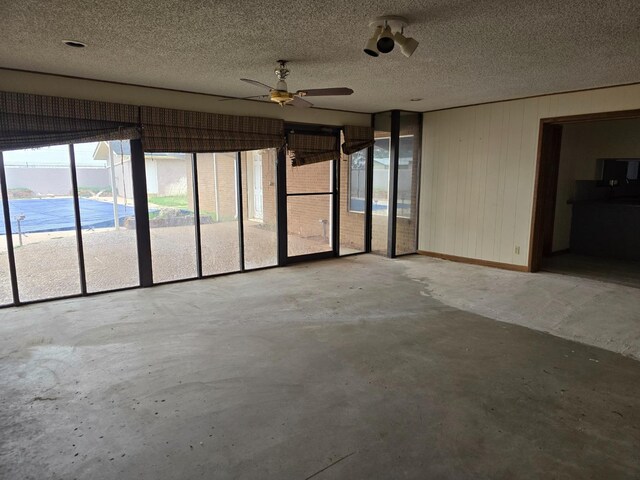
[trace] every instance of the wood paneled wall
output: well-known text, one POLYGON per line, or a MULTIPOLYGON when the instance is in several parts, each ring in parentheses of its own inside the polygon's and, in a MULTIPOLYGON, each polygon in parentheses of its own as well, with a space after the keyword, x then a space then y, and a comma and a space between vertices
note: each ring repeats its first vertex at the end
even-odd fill
POLYGON ((419 233, 419 250, 507 264, 524 265, 528 263, 540 123, 541 119, 593 113, 640 109, 640 84, 553 95, 424 113, 419 233))

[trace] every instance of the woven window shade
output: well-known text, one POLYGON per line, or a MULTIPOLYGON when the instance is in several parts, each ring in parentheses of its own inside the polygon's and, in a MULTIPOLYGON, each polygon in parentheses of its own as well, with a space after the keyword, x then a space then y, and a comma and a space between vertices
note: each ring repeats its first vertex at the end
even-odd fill
POLYGON ((226 115, 151 107, 141 107, 141 113, 143 149, 147 152, 227 152, 264 149, 269 148, 281 148, 284 144, 284 124, 282 120, 256 117, 226 115))
POLYGON ((338 139, 334 136, 323 136, 319 135, 290 133, 288 136, 288 148, 291 154, 292 160, 292 164, 294 167, 338 159, 340 156, 338 139))
POLYGON ((344 142, 342 145, 342 149, 343 153, 349 155, 366 148, 371 147, 374 143, 374 131, 372 127, 352 126, 347 125, 343 127, 344 138, 344 142))
POLYGON ((9 92, 0 92, 0 150, 4 151, 62 144, 108 140, 139 138, 138 107, 129 105, 9 92))

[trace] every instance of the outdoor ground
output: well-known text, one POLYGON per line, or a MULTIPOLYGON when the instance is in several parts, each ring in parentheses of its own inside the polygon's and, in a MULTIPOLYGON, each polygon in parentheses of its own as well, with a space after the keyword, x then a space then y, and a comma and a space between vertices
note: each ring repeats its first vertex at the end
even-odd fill
MULTIPOLYGON (((80 293, 76 240, 74 232, 29 233, 23 240, 25 245, 15 248, 15 253, 21 300, 25 301, 80 293)), ((121 228, 117 231, 110 229, 100 229, 83 232, 88 291, 100 291, 138 285, 138 270, 135 231, 121 228)), ((151 228, 154 281, 160 282, 196 276, 194 226, 151 228)), ((239 270, 238 234, 236 221, 202 225, 203 274, 208 275, 239 270)), ((277 264, 277 238, 275 232, 252 222, 245 222, 245 266, 249 269, 277 264)), ((298 252, 310 252, 327 248, 321 239, 305 238, 290 234, 289 239, 292 250, 298 252)), ((0 255, 0 304, 11 302, 11 290, 6 255, 0 255)), ((0 254, 6 251, 6 242, 0 242, 0 254)))
POLYGON ((626 355, 637 355, 640 324, 637 289, 563 275, 509 272, 412 256, 395 260, 366 255, 202 280, 0 310, 0 477, 10 479, 166 479, 189 478, 242 479, 564 479, 640 479, 640 361, 588 344, 624 336, 631 345, 626 355), (558 335, 583 339, 583 344, 539 331, 553 328, 558 335))

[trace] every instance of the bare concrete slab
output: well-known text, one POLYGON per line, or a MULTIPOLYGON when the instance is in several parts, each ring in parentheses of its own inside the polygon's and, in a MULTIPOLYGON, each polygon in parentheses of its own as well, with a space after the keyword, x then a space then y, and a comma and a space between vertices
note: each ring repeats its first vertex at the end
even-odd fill
POLYGON ((434 263, 420 257, 394 261, 372 256, 361 256, 285 268, 0 310, 0 479, 213 478, 217 479, 564 478, 639 478, 640 472, 640 362, 619 354, 456 308, 441 301, 416 274, 433 268, 434 263))
POLYGON ((398 260, 407 268, 407 274, 425 286, 422 294, 430 296, 450 306, 498 320, 516 324, 551 333, 558 336, 600 347, 640 359, 640 289, 614 282, 555 273, 541 272, 534 274, 508 271, 429 258, 412 258, 398 260))

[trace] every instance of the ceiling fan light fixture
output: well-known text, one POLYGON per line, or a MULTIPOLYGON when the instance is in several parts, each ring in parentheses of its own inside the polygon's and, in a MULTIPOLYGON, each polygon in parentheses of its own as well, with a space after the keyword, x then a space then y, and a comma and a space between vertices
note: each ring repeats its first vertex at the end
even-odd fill
POLYGON ((419 43, 418 41, 411 37, 405 37, 402 32, 397 32, 394 36, 395 43, 399 45, 401 51, 404 56, 409 57, 413 54, 417 47, 418 47, 419 43))
POLYGON ((379 53, 377 49, 377 44, 378 38, 382 32, 383 28, 379 26, 375 28, 374 34, 366 43, 364 50, 365 53, 373 57, 378 57, 379 53))
POLYGON ((385 54, 391 52, 394 48, 395 43, 393 33, 392 35, 391 29, 387 24, 383 30, 378 39, 376 44, 377 50, 381 53, 385 54))
POLYGON ((269 91, 269 95, 263 95, 248 97, 244 98, 267 98, 271 101, 278 104, 282 107, 289 105, 296 107, 308 108, 314 105, 301 97, 310 96, 341 96, 354 94, 353 90, 347 87, 339 87, 299 90, 295 92, 289 92, 285 79, 290 73, 286 66, 289 61, 283 60, 278 60, 279 67, 275 69, 275 73, 278 79, 276 86, 272 87, 264 83, 251 79, 243 78, 239 79, 244 82, 269 91))

